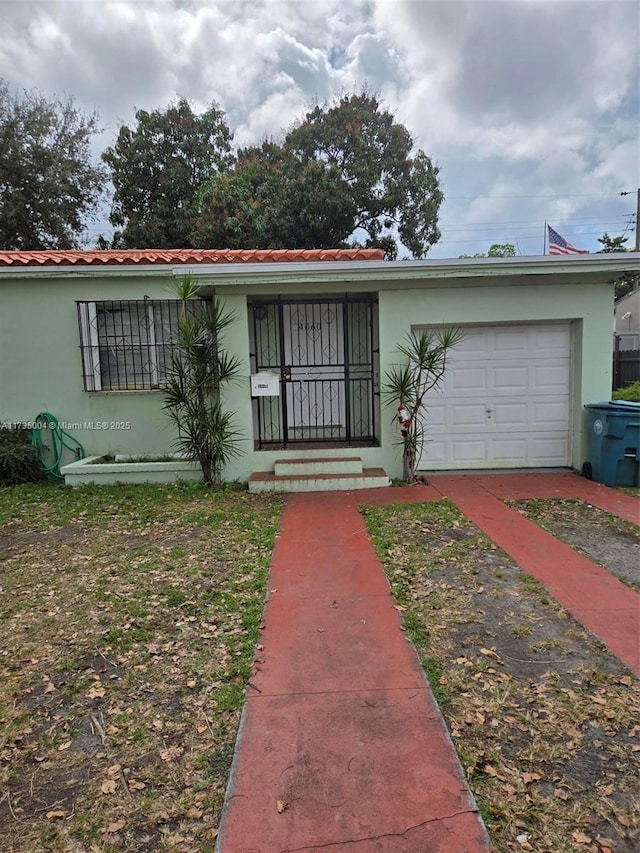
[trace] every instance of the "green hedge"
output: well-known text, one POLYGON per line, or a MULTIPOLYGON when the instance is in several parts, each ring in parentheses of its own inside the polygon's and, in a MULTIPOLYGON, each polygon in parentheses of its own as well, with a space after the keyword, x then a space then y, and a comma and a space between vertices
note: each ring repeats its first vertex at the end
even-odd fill
POLYGON ((0 432, 0 485, 14 485, 27 482, 34 482, 43 479, 44 475, 36 451, 31 442, 31 430, 15 427, 1 427, 0 432))
POLYGON ((617 390, 612 393, 612 400, 621 400, 631 402, 640 402, 640 381, 637 381, 617 390))

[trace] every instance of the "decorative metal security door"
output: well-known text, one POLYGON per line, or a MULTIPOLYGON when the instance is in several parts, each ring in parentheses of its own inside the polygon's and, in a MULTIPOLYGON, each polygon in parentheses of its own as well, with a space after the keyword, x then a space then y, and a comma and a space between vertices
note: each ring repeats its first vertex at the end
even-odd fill
POLYGON ((269 370, 281 376, 280 397, 259 397, 254 400, 254 428, 257 447, 285 447, 295 443, 340 443, 365 445, 377 443, 377 414, 378 400, 377 377, 377 302, 374 296, 346 297, 308 300, 265 300, 250 303, 250 320, 252 336, 252 367, 256 372, 269 370))

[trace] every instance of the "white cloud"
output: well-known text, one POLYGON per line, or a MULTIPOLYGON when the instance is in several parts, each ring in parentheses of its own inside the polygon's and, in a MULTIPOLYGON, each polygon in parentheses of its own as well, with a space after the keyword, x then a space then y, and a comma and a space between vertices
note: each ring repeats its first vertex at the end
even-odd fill
MULTIPOLYGON (((105 130, 97 151, 112 143, 121 121, 132 124, 135 108, 160 109, 182 95, 202 110, 214 99, 223 107, 239 144, 258 143, 264 135, 280 136, 314 99, 322 101, 368 86, 413 134, 419 147, 439 163, 447 200, 441 213, 453 239, 433 249, 434 256, 481 250, 481 241, 501 242, 499 232, 465 230, 492 222, 505 223, 505 233, 513 234, 516 222, 542 222, 548 217, 585 222, 589 214, 603 217, 601 231, 615 232, 614 219, 633 206, 615 193, 638 186, 639 27, 636 0, 595 0, 588 2, 541 0, 239 0, 120 0, 28 0, 21 2, 0 1, 0 74, 14 89, 38 87, 48 96, 71 94, 84 111, 98 110, 105 130)), ((525 248, 531 233, 522 226, 519 232, 525 248)))

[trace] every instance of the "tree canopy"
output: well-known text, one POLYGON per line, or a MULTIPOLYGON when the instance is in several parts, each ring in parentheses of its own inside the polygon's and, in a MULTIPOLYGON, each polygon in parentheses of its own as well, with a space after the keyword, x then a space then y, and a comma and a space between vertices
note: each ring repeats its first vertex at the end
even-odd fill
POLYGON ((191 240, 200 247, 315 248, 358 246, 383 248, 388 259, 397 257, 400 242, 416 257, 423 257, 440 236, 437 223, 443 196, 438 183, 438 169, 421 150, 414 151, 414 141, 408 131, 369 93, 345 96, 335 105, 314 107, 285 137, 282 143, 271 141, 239 151, 233 170, 216 174, 201 188, 199 214, 191 240))
POLYGON ((627 252, 627 248, 624 244, 627 242, 628 238, 623 235, 612 237, 605 232, 602 237, 598 238, 598 242, 603 246, 599 253, 627 252))
POLYGON ((184 97, 164 109, 136 110, 134 126, 122 125, 113 145, 102 153, 103 166, 90 163, 89 141, 97 129, 95 116, 84 116, 70 101, 48 103, 41 95, 26 93, 23 100, 11 97, 8 89, 0 80, 0 240, 3 248, 72 248, 102 197, 107 177, 111 178, 113 193, 109 221, 116 230, 111 240, 100 237, 98 248, 300 248, 379 247, 390 260, 403 251, 422 258, 440 237, 437 223, 443 195, 439 185, 439 170, 424 152, 416 149, 411 134, 368 92, 346 96, 331 104, 315 105, 280 141, 268 140, 232 153, 232 137, 223 112, 214 102, 198 115, 184 97))
POLYGON ((202 184, 219 172, 224 172, 231 163, 231 135, 222 110, 213 102, 203 114, 197 115, 185 98, 163 110, 150 112, 140 109, 135 114, 137 124, 134 129, 122 125, 114 146, 108 148, 101 156, 110 169, 114 190, 110 220, 111 224, 122 229, 114 234, 113 247, 134 248, 192 248, 191 238, 196 212, 196 195, 202 184))
POLYGON ((494 243, 489 248, 488 253, 477 253, 473 255, 462 254, 458 257, 462 258, 501 257, 515 257, 516 253, 515 246, 510 243, 494 243))
POLYGON ((13 94, 4 80, 0 80, 0 249, 26 251, 76 248, 87 221, 94 216, 103 192, 105 175, 104 168, 91 162, 90 140, 98 131, 96 115, 85 115, 75 107, 72 99, 49 101, 38 91, 26 91, 21 95, 13 94))

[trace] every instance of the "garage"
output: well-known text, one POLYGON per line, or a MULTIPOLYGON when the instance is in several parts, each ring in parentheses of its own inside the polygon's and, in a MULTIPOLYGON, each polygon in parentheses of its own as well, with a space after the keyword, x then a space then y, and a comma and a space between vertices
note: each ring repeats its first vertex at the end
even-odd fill
POLYGON ((451 354, 447 372, 440 389, 429 396, 425 416, 425 438, 419 470, 565 467, 570 465, 571 403, 571 323, 556 323, 464 326, 464 338, 451 354))

